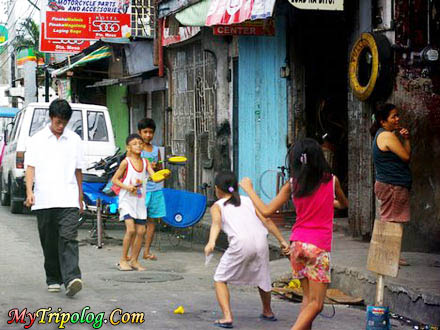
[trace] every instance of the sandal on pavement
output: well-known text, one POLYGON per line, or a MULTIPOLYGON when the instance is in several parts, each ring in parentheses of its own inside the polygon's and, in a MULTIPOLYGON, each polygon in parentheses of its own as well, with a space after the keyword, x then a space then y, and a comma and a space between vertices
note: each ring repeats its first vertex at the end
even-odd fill
POLYGON ((233 328, 233 323, 231 322, 220 322, 220 320, 216 320, 214 323, 214 325, 222 328, 233 328))
POLYGON ((269 316, 263 315, 265 314, 260 314, 259 318, 262 320, 269 321, 277 321, 277 317, 276 319, 275 315, 269 316))
POLYGON ((129 263, 130 267, 135 270, 138 271, 144 271, 147 269, 143 267, 139 264, 136 265, 132 263, 129 263))
POLYGON ((404 259, 400 259, 399 262, 399 266, 409 266, 410 264, 404 259))
POLYGON ((145 255, 144 254, 143 259, 149 260, 153 260, 156 261, 157 259, 157 257, 153 254, 147 254, 149 255, 145 255))
POLYGON ((133 271, 133 268, 128 265, 128 267, 124 266, 121 266, 119 262, 117 265, 116 265, 119 271, 133 271))

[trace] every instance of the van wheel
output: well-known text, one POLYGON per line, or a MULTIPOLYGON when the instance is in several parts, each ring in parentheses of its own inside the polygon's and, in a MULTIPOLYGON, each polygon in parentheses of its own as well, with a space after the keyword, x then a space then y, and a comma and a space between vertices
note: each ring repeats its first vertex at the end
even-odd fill
POLYGON ((15 214, 19 214, 23 213, 23 203, 20 201, 15 201, 14 198, 16 194, 16 192, 11 186, 11 190, 10 197, 11 195, 10 207, 11 205, 10 209, 11 213, 15 214))
POLYGON ((0 204, 3 206, 9 206, 10 204, 10 197, 8 193, 6 192, 7 190, 7 188, 3 189, 3 180, 1 176, 0 179, 0 204))

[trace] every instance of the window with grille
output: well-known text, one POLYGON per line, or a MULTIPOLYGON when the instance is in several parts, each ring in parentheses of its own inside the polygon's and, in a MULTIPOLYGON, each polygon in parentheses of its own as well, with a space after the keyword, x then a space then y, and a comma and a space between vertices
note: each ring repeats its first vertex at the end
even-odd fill
POLYGON ((132 35, 135 36, 154 37, 154 14, 155 16, 154 0, 132 0, 132 10, 131 21, 132 35))

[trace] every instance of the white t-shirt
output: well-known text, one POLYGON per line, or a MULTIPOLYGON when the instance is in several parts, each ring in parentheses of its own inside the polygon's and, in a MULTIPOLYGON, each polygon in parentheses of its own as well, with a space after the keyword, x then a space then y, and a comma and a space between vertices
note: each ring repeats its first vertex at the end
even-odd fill
POLYGON ((59 139, 52 133, 48 125, 31 137, 27 146, 25 156, 25 166, 31 166, 35 168, 34 190, 35 200, 32 210, 54 208, 79 207, 79 193, 77 180, 75 174, 76 169, 85 169, 85 162, 82 139, 74 132, 66 128, 59 139))

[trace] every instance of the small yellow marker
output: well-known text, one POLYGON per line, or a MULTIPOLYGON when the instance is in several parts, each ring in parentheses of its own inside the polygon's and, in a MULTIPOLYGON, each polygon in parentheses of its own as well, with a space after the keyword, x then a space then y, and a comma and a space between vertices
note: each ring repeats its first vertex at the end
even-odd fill
POLYGON ((180 306, 174 310, 174 314, 184 314, 185 311, 184 310, 183 306, 180 306))
POLYGON ((298 279, 294 279, 290 281, 288 285, 289 288, 300 288, 301 286, 301 284, 299 280, 298 279))

